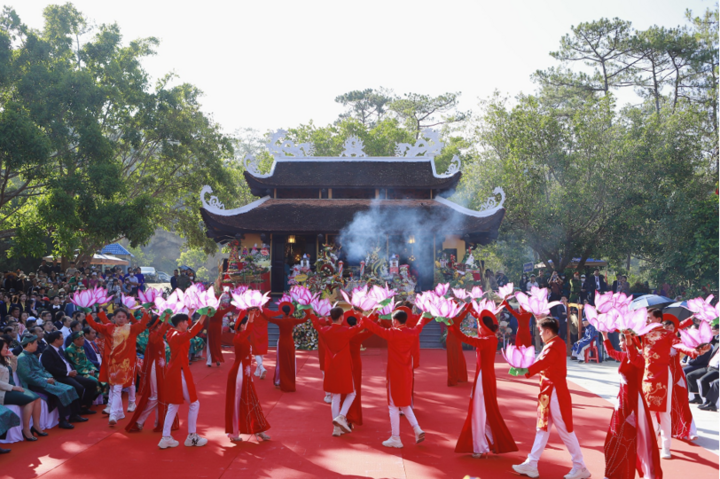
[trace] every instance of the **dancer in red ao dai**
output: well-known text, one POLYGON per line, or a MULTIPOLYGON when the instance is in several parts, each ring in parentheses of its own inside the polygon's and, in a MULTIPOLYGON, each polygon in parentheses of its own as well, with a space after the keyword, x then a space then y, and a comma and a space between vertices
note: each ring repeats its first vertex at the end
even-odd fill
POLYGON ((268 353, 268 322, 266 317, 259 309, 258 312, 255 316, 253 323, 252 332, 249 339, 256 362, 256 369, 254 375, 260 379, 264 379, 267 372, 263 365, 263 356, 268 353))
POLYGON ((223 319, 225 315, 234 310, 234 308, 230 303, 231 299, 228 292, 223 292, 220 297, 220 304, 218 309, 213 316, 209 318, 207 327, 206 366, 211 367, 213 362, 218 366, 224 362, 222 351, 222 329, 223 319))
MULTIPOLYGON (((109 349, 106 366, 107 380, 111 389, 111 397, 109 421, 109 426, 114 426, 118 420, 123 418, 122 393, 123 388, 134 387, 136 362, 137 358, 136 345, 137 336, 145 329, 150 317, 144 309, 142 320, 134 324, 129 324, 130 315, 127 310, 120 308, 114 314, 114 324, 110 322, 102 311, 97 314, 105 324, 97 323, 89 313, 86 317, 88 324, 96 331, 102 334, 106 339, 106 345, 109 349)), ((135 409, 133 390, 132 407, 132 413, 135 409)))
POLYGON ((420 333, 427 322, 431 321, 431 318, 422 318, 414 328, 406 327, 407 315, 404 311, 396 311, 393 315, 393 326, 389 329, 383 328, 366 317, 361 320, 361 326, 388 341, 387 385, 388 403, 392 434, 390 438, 382 443, 386 447, 402 448, 403 444, 400 438, 400 410, 405 415, 414 431, 416 443, 423 442, 426 433, 420 428, 411 406, 413 381, 413 352, 420 333))
POLYGON ((636 469, 641 477, 649 479, 662 479, 662 473, 651 413, 641 393, 642 379, 645 368, 644 360, 636 348, 631 332, 625 332, 620 338, 621 352, 616 351, 603 332, 604 345, 608 355, 621 363, 618 369, 620 377, 620 388, 617 401, 604 444, 605 462, 605 478, 610 479, 634 479, 636 469))
POLYGON ((267 309, 263 309, 263 314, 268 321, 277 325, 279 329, 279 335, 276 352, 277 358, 274 379, 274 385, 284 392, 295 392, 296 388, 296 368, 295 345, 293 337, 293 331, 296 326, 307 321, 307 310, 302 318, 296 318, 292 317, 295 309, 292 303, 280 302, 278 311, 272 311, 267 309))
POLYGON ((189 330, 189 315, 182 313, 176 313, 170 320, 174 328, 167 335, 167 339, 171 352, 171 357, 167 372, 166 395, 169 405, 163 428, 163 436, 159 444, 159 448, 163 449, 176 447, 180 444, 171 436, 171 428, 177 414, 180 405, 185 401, 189 403, 188 422, 188 430, 189 434, 185 442, 185 446, 204 446, 208 441, 196 434, 198 413, 200 405, 189 365, 189 354, 190 340, 200 333, 208 316, 203 315, 189 330))
POLYGON ((491 311, 483 310, 478 317, 478 337, 470 337, 461 332, 457 324, 452 325, 449 332, 463 342, 476 347, 476 375, 468 410, 468 414, 455 449, 456 453, 472 453, 474 458, 484 458, 491 450, 497 454, 519 450, 502 417, 497 402, 497 389, 494 365, 498 342, 496 334, 498 327, 497 319, 491 311))
POLYGON ((251 362, 252 354, 250 338, 254 329, 254 321, 260 313, 258 309, 252 309, 245 315, 241 314, 242 318, 236 326, 236 332, 233 339, 233 344, 235 348, 235 361, 228 375, 226 399, 225 430, 231 441, 236 442, 242 441, 241 434, 254 434, 260 441, 269 441, 270 437, 264 432, 271 428, 264 415, 255 390, 251 373, 251 362))
MULTIPOLYGON (((363 329, 350 340, 350 350, 352 361, 352 368, 353 382, 355 390, 355 397, 346 415, 348 423, 352 425, 363 425, 362 406, 362 365, 361 350, 362 342, 374 334, 370 331, 363 329)), ((356 316, 346 317, 346 321, 351 328, 358 323, 356 316)))
MULTIPOLYGON (((127 432, 138 432, 142 430, 145 422, 154 409, 156 411, 155 432, 162 432, 168 406, 165 389, 165 382, 167 370, 164 337, 169 328, 168 322, 156 317, 148 326, 150 330, 148 341, 144 354, 144 359, 141 377, 137 393, 142 397, 130 422, 126 427, 127 432)), ((172 429, 179 429, 179 421, 176 416, 172 429)))
POLYGON ((525 376, 529 378, 540 373, 540 392, 538 396, 537 421, 537 431, 532 449, 526 461, 519 465, 512 466, 515 472, 534 478, 539 477, 537 464, 550 436, 550 427, 554 425, 571 456, 573 467, 564 479, 585 479, 591 476, 584 463, 583 455, 573 428, 571 396, 566 381, 567 371, 566 344, 558 335, 559 326, 555 318, 544 318, 538 322, 538 332, 545 345, 535 363, 529 367, 525 376))
POLYGON ((351 433, 347 420, 347 415, 350 407, 356 396, 353 381, 352 359, 350 351, 350 340, 360 332, 360 328, 356 326, 350 327, 344 324, 344 312, 342 308, 337 307, 330 310, 330 317, 332 322, 331 326, 322 326, 316 317, 312 316, 313 325, 318 332, 325 344, 326 357, 325 362, 326 373, 323 383, 323 389, 331 394, 332 398, 331 402, 332 420, 334 428, 332 435, 339 436, 343 433, 351 433), (346 399, 341 401, 344 394, 346 399))

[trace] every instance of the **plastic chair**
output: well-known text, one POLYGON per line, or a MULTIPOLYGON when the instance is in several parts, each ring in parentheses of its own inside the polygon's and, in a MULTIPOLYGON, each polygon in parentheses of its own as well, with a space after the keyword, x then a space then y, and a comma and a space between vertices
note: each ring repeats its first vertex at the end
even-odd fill
POLYGON ((585 350, 584 354, 584 358, 585 364, 593 360, 597 363, 599 363, 599 354, 597 346, 593 341, 585 350))

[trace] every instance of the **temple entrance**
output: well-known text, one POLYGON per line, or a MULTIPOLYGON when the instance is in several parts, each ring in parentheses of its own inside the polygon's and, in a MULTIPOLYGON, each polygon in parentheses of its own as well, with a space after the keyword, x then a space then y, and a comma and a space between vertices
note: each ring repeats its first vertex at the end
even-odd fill
POLYGON ((294 266, 300 264, 303 255, 307 254, 309 258, 310 264, 314 266, 317 255, 316 243, 317 239, 315 235, 279 235, 273 234, 272 251, 272 260, 271 275, 272 273, 271 290, 274 293, 281 293, 290 289, 287 282, 290 272, 294 266))

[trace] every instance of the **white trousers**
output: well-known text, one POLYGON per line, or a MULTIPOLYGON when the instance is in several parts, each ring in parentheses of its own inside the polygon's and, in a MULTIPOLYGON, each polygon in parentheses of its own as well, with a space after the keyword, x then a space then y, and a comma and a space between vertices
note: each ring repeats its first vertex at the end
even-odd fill
POLYGON ((647 419, 643 405, 641 393, 638 393, 637 408, 638 414, 636 419, 637 423, 636 429, 637 431, 637 443, 636 448, 638 459, 640 463, 644 478, 649 479, 654 479, 656 476, 653 466, 652 453, 652 448, 657 447, 655 437, 651 434, 647 425, 647 419))
POLYGON ((338 415, 347 416, 349 409, 353 402, 356 397, 356 393, 353 389, 353 392, 346 395, 346 397, 341 406, 341 394, 331 394, 332 398, 331 407, 332 418, 338 417, 338 415))
POLYGON ((400 437, 400 412, 401 410, 407 419, 412 428, 420 427, 411 406, 399 407, 395 406, 389 388, 388 391, 390 401, 390 405, 388 406, 391 425, 391 435, 394 437, 400 437))
POLYGON ((257 366, 256 368, 255 375, 259 377, 265 369, 263 365, 263 356, 261 355, 254 355, 255 358, 257 366))
MULTIPOLYGON (((200 406, 199 399, 191 403, 187 386, 183 373, 181 371, 181 375, 184 400, 189 403, 188 422, 188 430, 189 434, 196 433, 197 420, 200 406)), ((172 425, 179 409, 180 404, 169 404, 163 429, 163 436, 167 437, 171 436, 172 425)))
POLYGON ((670 369, 668 367, 668 388, 665 411, 661 412, 655 412, 652 416, 653 423, 655 430, 660 432, 661 438, 662 450, 669 453, 672 441, 672 419, 671 415, 672 405, 672 390, 674 381, 670 369))
POLYGON ((238 416, 239 418, 239 406, 240 402, 244 376, 243 366, 240 363, 238 370, 236 378, 234 402, 233 433, 228 435, 229 437, 234 438, 238 438, 240 434, 239 431, 238 416))
POLYGON ((135 403, 136 386, 134 385, 124 389, 122 385, 111 385, 110 388, 109 393, 110 415, 118 419, 124 418, 125 416, 123 411, 122 396, 123 391, 128 391, 128 403, 135 403))
POLYGON ((550 413, 548 419, 547 431, 537 430, 533 446, 526 462, 536 467, 541 455, 545 448, 550 435, 550 429, 553 424, 571 456, 573 466, 580 468, 585 466, 580 446, 577 438, 574 432, 568 432, 563 420, 556 392, 557 391, 553 390, 550 402, 550 413))
POLYGON ((154 360, 150 367, 150 388, 149 397, 146 404, 145 408, 139 417, 137 422, 142 426, 150 415, 152 411, 156 409, 158 405, 157 384, 157 380, 154 360))
POLYGON ((472 422, 473 452, 477 454, 489 453, 490 449, 489 445, 488 438, 492 441, 492 433, 487 420, 487 412, 485 408, 484 397, 484 392, 482 382, 482 371, 480 371, 476 380, 473 395, 473 405, 472 422))
POLYGON ((212 363, 212 357, 210 349, 209 340, 209 333, 206 339, 206 365, 211 367, 212 363))

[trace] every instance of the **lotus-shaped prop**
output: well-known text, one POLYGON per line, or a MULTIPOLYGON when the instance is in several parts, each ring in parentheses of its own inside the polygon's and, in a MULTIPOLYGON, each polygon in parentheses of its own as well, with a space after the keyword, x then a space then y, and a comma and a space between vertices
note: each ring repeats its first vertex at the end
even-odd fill
POLYGON ((453 288, 452 290, 453 294, 458 300, 463 301, 470 295, 465 289, 461 288, 453 288))
POLYGON ((599 331, 608 333, 613 332, 617 329, 617 323, 621 313, 618 309, 611 309, 604 313, 598 313, 596 306, 588 305, 584 308, 586 315, 586 319, 599 331))
POLYGON ((715 295, 709 295, 704 301, 701 296, 687 301, 687 309, 693 312, 695 317, 705 322, 711 322, 718 317, 720 302, 715 308, 710 304, 715 295))
POLYGON ((396 291, 390 288, 386 285, 383 287, 375 285, 370 289, 368 293, 368 297, 372 298, 376 303, 376 307, 385 307, 391 303, 396 293, 396 291))
POLYGON ((475 285, 469 293, 470 298, 473 299, 478 299, 482 297, 485 294, 481 287, 475 285))
POLYGON ((328 317, 333 306, 328 299, 316 299, 310 303, 313 310, 318 317, 328 317))
POLYGON ((548 302, 547 288, 538 288, 534 286, 531 289, 531 293, 529 296, 524 293, 520 292, 515 293, 515 297, 522 308, 526 311, 531 313, 537 317, 550 314, 550 308, 551 308, 562 303, 558 301, 548 302))
POLYGON ((502 299, 506 299, 509 296, 513 294, 514 290, 514 285, 513 283, 509 283, 504 286, 500 287, 499 286, 498 294, 502 299))
POLYGON ((452 299, 441 296, 437 296, 429 303, 429 313, 434 316, 436 321, 441 322, 447 325, 451 325, 453 318, 460 314, 463 308, 456 303, 452 299))
POLYGON ((166 300, 161 297, 156 299, 155 304, 159 314, 167 313, 172 315, 181 313, 185 314, 189 314, 189 310, 185 304, 185 296, 182 290, 178 288, 171 294, 170 294, 166 300))
POLYGON ((392 319, 392 315, 395 308, 397 306, 397 302, 392 301, 392 299, 389 299, 390 302, 381 308, 378 313, 380 319, 392 319))
POLYGON ((315 299, 319 297, 319 294, 313 295, 308 288, 303 286, 297 285, 292 287, 289 294, 292 299, 292 302, 296 304, 296 308, 300 310, 311 309, 311 304, 315 299))
POLYGON ((633 299, 633 296, 628 296, 621 292, 619 293, 611 293, 613 292, 601 293, 596 291, 595 300, 595 307, 598 313, 601 314, 607 313, 614 308, 620 310, 628 308, 633 299))
POLYGON ((484 310, 490 311, 493 315, 497 315, 504 307, 503 305, 497 306, 493 300, 488 299, 484 299, 479 301, 471 301, 472 307, 476 314, 480 315, 484 310))
POLYGON ((112 295, 109 295, 106 289, 100 287, 96 287, 91 290, 92 291, 96 301, 96 304, 101 305, 105 304, 110 303, 113 299, 112 295))
POLYGON ((152 288, 148 288, 144 291, 138 291, 138 298, 144 307, 148 308, 154 304, 157 298, 162 297, 162 291, 152 288))
POLYGON ((375 308, 377 304, 376 300, 369 296, 367 286, 360 288, 355 288, 351 293, 351 297, 341 290, 341 293, 346 302, 352 305, 357 311, 369 311, 375 308))
POLYGON ((535 362, 535 350, 534 346, 516 346, 509 343, 501 353, 511 367, 510 374, 517 376, 526 373, 528 368, 535 362))
POLYGON ((663 326, 659 323, 647 323, 647 308, 642 307, 635 310, 623 309, 618 311, 619 315, 615 323, 616 329, 617 329, 623 332, 630 330, 637 336, 642 336, 654 329, 663 326))
POLYGON ((210 288, 204 291, 198 292, 197 297, 197 306, 198 304, 197 312, 203 315, 213 316, 219 308, 221 298, 215 295, 214 287, 210 285, 210 288))
POLYGON ((79 310, 87 313, 91 311, 91 307, 96 304, 97 298, 92 290, 83 290, 81 291, 77 291, 73 294, 71 298, 71 302, 77 306, 79 310))
POLYGON ((133 310, 139 309, 141 305, 139 304, 135 298, 131 296, 127 296, 123 294, 121 297, 121 302, 124 307, 132 311, 133 310))
POLYGON ((683 344, 688 347, 694 349, 711 342, 713 338, 713 334, 709 322, 705 321, 701 321, 697 329, 680 330, 681 339, 683 344))
POLYGON ((431 317, 432 315, 430 311, 430 305, 435 299, 437 297, 434 291, 425 291, 427 292, 420 293, 415 296, 415 305, 419 310, 423 312, 423 317, 431 317))
POLYGON ((437 284, 434 290, 435 294, 440 297, 442 297, 446 295, 448 291, 449 287, 449 283, 441 283, 437 284))
POLYGON ((262 308, 269 300, 269 292, 263 294, 259 291, 255 290, 248 290, 240 295, 233 294, 233 299, 232 304, 240 310, 247 310, 255 308, 262 308))

